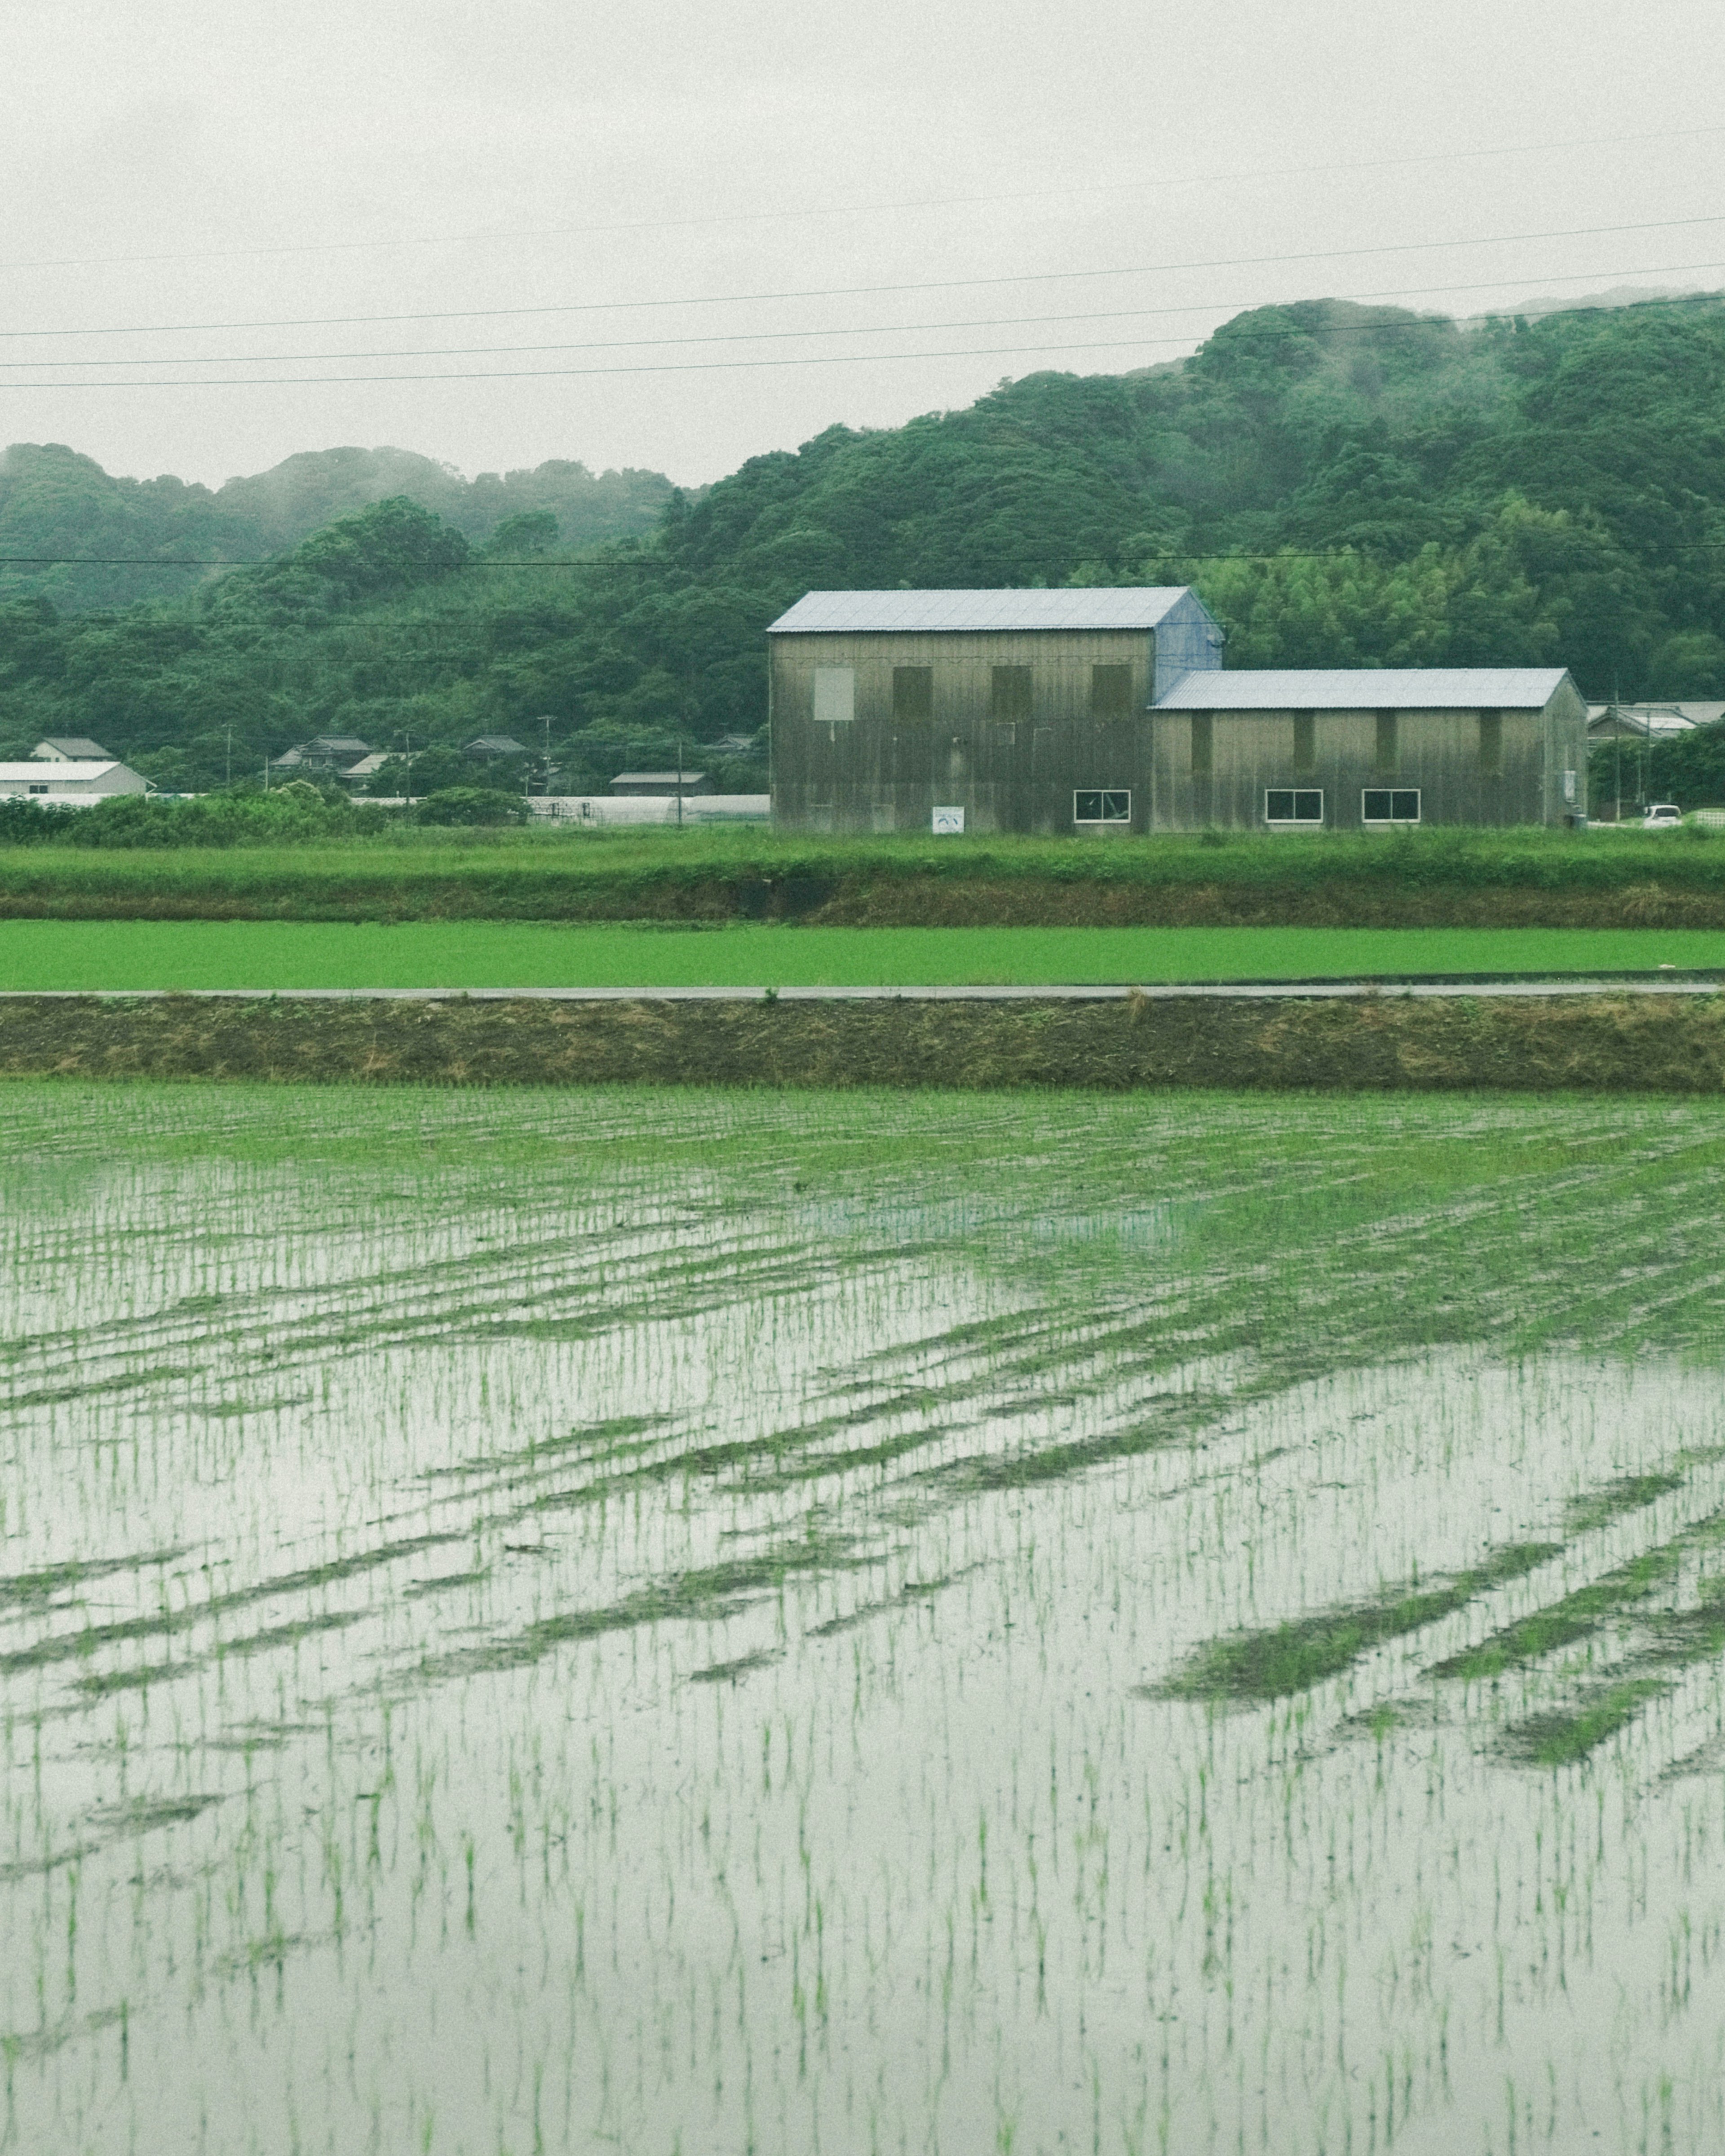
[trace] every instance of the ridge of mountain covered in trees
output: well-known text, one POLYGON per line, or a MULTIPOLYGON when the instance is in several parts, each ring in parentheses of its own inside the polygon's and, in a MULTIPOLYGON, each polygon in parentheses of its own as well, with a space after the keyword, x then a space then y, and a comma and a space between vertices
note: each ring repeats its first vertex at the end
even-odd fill
POLYGON ((536 467, 465 479, 457 470, 409 450, 348 447, 297 454, 259 474, 233 478, 215 490, 167 475, 144 480, 110 475, 91 459, 63 444, 15 444, 0 452, 0 601, 39 593, 64 610, 88 610, 183 598, 230 565, 281 553, 325 526, 390 497, 407 496, 476 542, 510 516, 552 514, 571 543, 584 545, 650 532, 669 502, 673 483, 662 474, 634 469, 594 473, 581 463, 552 459, 536 467), (90 557, 83 562, 28 557, 90 557))
POLYGON ((234 568, 172 601, 64 614, 40 591, 0 605, 0 753, 18 754, 44 732, 90 734, 164 784, 205 788, 259 768, 264 755, 315 733, 355 734, 382 747, 504 731, 539 747, 547 726, 567 787, 668 752, 672 742, 755 733, 765 717, 764 625, 808 588, 1191 582, 1227 627, 1229 665, 1566 664, 1592 699, 1725 696, 1725 297, 1708 297, 1471 325, 1328 300, 1257 310, 1234 319, 1183 364, 1111 377, 1042 373, 1003 385, 968 408, 872 432, 833 426, 798 449, 757 457, 696 499, 671 490, 651 531, 599 547, 567 512, 511 495, 487 528, 475 495, 440 508, 407 486, 301 539, 264 567, 234 568))

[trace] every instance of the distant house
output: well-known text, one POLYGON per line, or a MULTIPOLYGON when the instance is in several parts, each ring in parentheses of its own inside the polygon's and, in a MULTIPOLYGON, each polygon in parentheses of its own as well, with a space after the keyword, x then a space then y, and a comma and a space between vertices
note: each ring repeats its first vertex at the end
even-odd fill
POLYGON ((270 761, 273 771, 291 773, 346 770, 370 752, 370 744, 357 737, 328 737, 315 738, 292 747, 281 756, 270 761))
POLYGON ((0 798, 27 798, 40 799, 45 805, 86 805, 95 800, 117 794, 142 794, 152 790, 145 777, 115 759, 32 759, 28 761, 0 762, 0 798))
POLYGON ((1657 741, 1666 740, 1720 721, 1725 716, 1725 702, 1689 701, 1671 702, 1589 706, 1588 729, 1589 738, 1595 742, 1625 737, 1657 741))
POLYGON ((527 757, 531 752, 526 747, 511 737, 496 735, 484 735, 464 744, 462 754, 474 760, 485 762, 527 757))
POLYGON ((369 753, 355 764, 341 771, 339 774, 345 782, 361 781, 372 778, 391 757, 391 752, 380 751, 369 753))
POLYGON ((706 773, 685 770, 680 773, 675 771, 623 773, 610 781, 611 792, 614 797, 676 796, 680 792, 685 798, 708 793, 711 789, 706 773))
POLYGON ((48 737, 38 742, 31 752, 32 759, 55 762, 114 762, 111 753, 99 743, 87 737, 48 737))

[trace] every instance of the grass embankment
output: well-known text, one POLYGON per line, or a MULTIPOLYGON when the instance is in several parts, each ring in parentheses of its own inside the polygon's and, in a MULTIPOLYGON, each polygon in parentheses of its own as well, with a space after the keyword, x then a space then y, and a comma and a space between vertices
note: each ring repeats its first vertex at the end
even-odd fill
POLYGON ((1507 975, 1566 975, 1725 968, 1725 932, 1691 930, 1423 930, 1065 928, 824 928, 731 923, 703 929, 689 924, 399 923, 13 922, 0 937, 0 991, 209 989, 764 987, 921 987, 1013 983, 1042 985, 1507 975))
POLYGON ((369 920, 793 920, 820 925, 1492 927, 1725 927, 1725 837, 1548 831, 1423 831, 1400 837, 1199 834, 1106 841, 1024 838, 829 837, 760 829, 452 832, 408 829, 338 846, 139 850, 22 846, 0 850, 0 917, 369 920))
POLYGON ((1129 1090, 1176 1086, 1256 1089, 1589 1091, 1686 1094, 1725 1091, 1725 998, 1597 995, 1575 998, 1288 1000, 1132 998, 1095 1004, 644 1002, 143 999, 24 996, 0 1004, 0 1075, 501 1085, 688 1084, 749 1086, 1129 1090))

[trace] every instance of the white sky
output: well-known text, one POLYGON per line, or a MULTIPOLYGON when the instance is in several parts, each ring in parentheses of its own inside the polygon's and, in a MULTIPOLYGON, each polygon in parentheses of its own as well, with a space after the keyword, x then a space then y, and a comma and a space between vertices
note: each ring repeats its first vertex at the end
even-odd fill
POLYGON ((470 474, 567 457, 706 480, 832 424, 891 425, 1044 367, 1108 372, 1174 356, 1240 308, 1282 298, 1384 295, 1458 313, 1629 283, 1712 290, 1725 285, 1725 38, 1706 0, 1236 1, 1228 8, 1060 0, 872 0, 870 6, 673 0, 603 9, 557 0, 355 1, 10 0, 0 16, 0 440, 67 441, 115 471, 219 481, 307 448, 388 443, 442 458, 470 474), (470 319, 101 335, 84 331, 459 311, 470 319), (539 378, 259 384, 270 377, 577 369, 539 378), (736 296, 915 282, 947 288, 789 300, 736 296), (1481 239, 1638 224, 1660 228, 1478 245, 1481 239), (588 351, 449 351, 582 344, 588 351))

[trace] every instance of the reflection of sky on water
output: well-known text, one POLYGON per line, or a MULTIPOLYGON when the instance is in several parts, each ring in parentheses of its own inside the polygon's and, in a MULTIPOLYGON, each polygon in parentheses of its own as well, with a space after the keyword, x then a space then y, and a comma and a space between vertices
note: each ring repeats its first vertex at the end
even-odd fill
MULTIPOLYGON (((1708 1369, 1452 1348, 1296 1378, 1197 1337, 1147 1356, 1109 1247, 1169 1248, 1200 1200, 1071 1205, 1001 1143, 1000 1191, 904 1197, 761 1195, 755 1157, 687 1176, 527 1160, 431 1173, 128 1152, 120 1094, 100 1123, 108 1156, 9 1220, 0 1674, 7 1770, 0 1832, 0 2020, 12 2060, 0 2148, 182 2149, 646 2148, 724 2150, 1318 2148, 1507 2147, 1635 2148, 1665 2106, 1675 2149, 1712 2145, 1725 2003, 1718 1664, 1697 1660, 1591 1766, 1555 1775, 1506 1764, 1500 1734, 1640 1650, 1621 1626, 1488 1686, 1435 1682, 1432 1664, 1708 1521, 1725 1503, 1718 1389, 1708 1369), (1140 1696, 1206 1640, 1450 1577, 1518 1537, 1551 1539, 1560 1554, 1291 1700, 1223 1708, 1140 1696), (1563 1526, 1571 1498, 1676 1462, 1680 1483, 1581 1533, 1563 1526)), ((1692 1602, 1713 1562, 1700 1543, 1662 1594, 1692 1602)))

